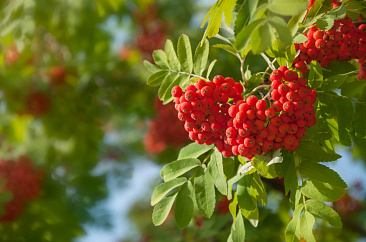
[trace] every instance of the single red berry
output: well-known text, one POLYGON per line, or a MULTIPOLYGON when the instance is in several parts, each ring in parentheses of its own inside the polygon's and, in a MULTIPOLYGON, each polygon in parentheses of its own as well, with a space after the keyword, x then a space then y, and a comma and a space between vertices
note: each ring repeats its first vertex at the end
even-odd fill
POLYGON ((276 111, 272 108, 268 108, 265 110, 265 114, 268 118, 272 118, 276 115, 276 111))
POLYGON ((172 96, 177 98, 178 96, 178 98, 182 95, 183 91, 182 91, 181 87, 177 86, 174 86, 172 89, 171 94, 172 92, 172 96))
POLYGON ((246 103, 251 106, 254 107, 256 104, 258 100, 258 98, 256 96, 252 95, 250 96, 246 99, 246 103))

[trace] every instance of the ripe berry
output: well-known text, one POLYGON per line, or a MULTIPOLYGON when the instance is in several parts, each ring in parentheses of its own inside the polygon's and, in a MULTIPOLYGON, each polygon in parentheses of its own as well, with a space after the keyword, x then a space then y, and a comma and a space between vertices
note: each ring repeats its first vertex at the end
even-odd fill
POLYGON ((175 86, 173 87, 171 92, 173 97, 180 97, 182 95, 182 91, 181 87, 177 86, 175 86))
POLYGON ((258 98, 256 96, 253 95, 249 96, 246 100, 247 104, 249 104, 249 105, 254 107, 256 104, 258 100, 258 98))

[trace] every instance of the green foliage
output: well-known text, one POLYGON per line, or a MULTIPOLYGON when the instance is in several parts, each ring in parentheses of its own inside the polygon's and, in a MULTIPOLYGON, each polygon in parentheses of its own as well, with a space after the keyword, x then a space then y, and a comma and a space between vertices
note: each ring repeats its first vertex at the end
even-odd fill
POLYGON ((186 178, 182 177, 181 178, 177 178, 161 184, 155 188, 151 199, 151 205, 153 205, 157 204, 160 200, 164 198, 165 195, 175 188, 176 188, 184 184, 187 180, 186 178))
POLYGON ((311 141, 303 141, 296 151, 303 159, 307 159, 309 160, 323 162, 330 161, 334 161, 340 158, 341 158, 341 156, 337 154, 326 152, 322 147, 315 143, 311 141))
POLYGON ((158 226, 162 224, 166 219, 174 203, 175 198, 177 197, 177 193, 174 193, 164 198, 155 205, 152 217, 152 219, 155 226, 158 226))
POLYGON ((286 242, 289 242, 300 241, 301 237, 300 222, 300 215, 303 210, 304 206, 303 204, 299 204, 294 211, 293 217, 291 221, 289 223, 286 229, 285 236, 286 234, 286 242))
POLYGON ((194 142, 193 142, 182 148, 179 153, 178 157, 179 161, 180 159, 193 158, 197 158, 201 155, 212 149, 213 148, 212 144, 211 146, 204 145, 200 145, 194 142))
POLYGON ((196 167, 201 165, 200 161, 198 159, 190 158, 186 158, 188 159, 183 159, 172 162, 164 166, 162 170, 161 171, 160 175, 164 180, 166 182, 178 177, 182 175, 192 169, 196 167))
POLYGON ((190 222, 192 218, 194 206, 194 193, 192 184, 189 180, 181 189, 178 193, 175 204, 174 211, 175 220, 178 227, 182 229, 187 226, 190 222))
POLYGON ((306 0, 293 0, 295 1, 289 0, 270 0, 269 2, 269 6, 268 6, 271 11, 278 14, 288 16, 292 16, 300 13, 306 9, 308 5, 308 1, 306 0))
MULTIPOLYGON (((180 86, 184 88, 185 86, 189 85, 189 80, 196 78, 206 79, 201 76, 207 65, 209 50, 209 45, 208 40, 204 40, 202 46, 198 45, 193 58, 192 51, 190 42, 188 36, 183 34, 178 40, 177 55, 171 40, 167 40, 165 46, 165 50, 154 50, 153 55, 155 65, 146 61, 144 63, 145 67, 152 73, 147 79, 147 84, 151 86, 160 86, 158 92, 159 99, 163 101, 165 105, 173 100, 171 89, 175 86, 180 86)), ((213 66, 212 62, 207 71, 207 79, 213 67, 213 66)))
POLYGON ((323 203, 319 201, 310 199, 306 201, 306 207, 307 211, 308 211, 316 217, 320 218, 327 221, 331 225, 337 228, 341 228, 342 224, 341 219, 337 212, 334 211, 334 210, 323 203))
POLYGON ((223 159, 222 154, 215 149, 215 150, 211 156, 211 159, 209 164, 208 165, 208 170, 216 187, 221 194, 226 195, 227 195, 227 185, 223 167, 223 159))
POLYGON ((229 242, 244 241, 245 239, 245 231, 244 220, 239 210, 238 214, 235 219, 231 228, 231 232, 228 239, 229 242))
POLYGON ((211 217, 214 211, 215 205, 215 191, 214 184, 212 180, 211 176, 207 169, 201 169, 203 168, 199 169, 195 178, 194 185, 196 201, 198 207, 204 216, 208 218, 211 217))
POLYGON ((203 37, 202 42, 206 39, 206 37, 210 38, 216 35, 219 31, 219 29, 223 15, 224 15, 226 23, 229 27, 231 25, 232 13, 233 10, 235 6, 235 4, 237 0, 218 0, 210 10, 207 14, 202 23, 201 28, 205 25, 206 21, 209 19, 207 28, 206 29, 203 37))

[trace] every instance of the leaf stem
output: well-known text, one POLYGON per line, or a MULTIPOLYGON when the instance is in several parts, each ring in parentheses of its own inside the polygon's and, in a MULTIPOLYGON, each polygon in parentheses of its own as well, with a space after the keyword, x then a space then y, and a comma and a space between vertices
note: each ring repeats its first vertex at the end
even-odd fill
POLYGON ((203 161, 202 164, 206 163, 206 162, 212 154, 214 150, 211 150, 207 156, 203 161))
POLYGON ((248 81, 245 76, 244 68, 244 64, 246 56, 245 56, 240 60, 241 64, 240 69, 242 77, 243 83, 244 81, 244 86, 246 86, 248 82, 248 81))
POLYGON ((206 80, 210 80, 201 76, 190 73, 179 71, 172 70, 166 69, 167 71, 172 72, 173 72, 183 75, 183 74, 188 75, 191 77, 195 77, 206 80))
POLYGON ((258 90, 270 87, 270 85, 261 85, 259 86, 258 86, 251 91, 248 95, 248 96, 253 94, 254 92, 255 94, 258 90))
MULTIPOLYGON (((264 73, 263 71, 262 80, 265 76, 265 74, 268 74, 268 70, 270 69, 270 66, 268 66, 265 71, 264 73)), ((272 62, 272 65, 275 63, 276 59, 275 57, 272 62)))
POLYGON ((261 54, 260 52, 261 55, 267 63, 270 69, 271 68, 273 70, 275 70, 275 68, 273 64, 275 62, 271 62, 267 56, 262 52, 261 54))

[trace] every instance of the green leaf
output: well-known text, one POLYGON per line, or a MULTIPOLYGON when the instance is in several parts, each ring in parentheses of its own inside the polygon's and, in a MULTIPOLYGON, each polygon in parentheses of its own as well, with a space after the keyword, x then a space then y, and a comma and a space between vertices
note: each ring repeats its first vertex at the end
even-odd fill
POLYGON ((342 188, 338 187, 334 187, 330 184, 329 183, 317 182, 319 181, 306 180, 303 185, 301 189, 301 192, 307 197, 321 201, 331 202, 336 201, 342 197, 346 191, 342 188))
POLYGON ((316 21, 316 27, 326 31, 333 27, 334 24, 334 20, 343 19, 346 15, 346 13, 347 9, 345 4, 342 4, 342 5, 338 7, 333 9, 323 16, 316 21))
POLYGON ((217 61, 216 59, 212 61, 209 66, 207 71, 206 78, 207 79, 209 79, 209 77, 214 66, 217 61))
POLYGON ((303 161, 300 165, 299 170, 301 174, 305 177, 318 182, 331 184, 330 185, 335 188, 339 188, 341 190, 347 188, 347 184, 343 181, 339 174, 328 167, 318 163, 310 161, 303 161))
POLYGON ((200 168, 197 173, 195 178, 195 182, 194 186, 195 190, 195 195, 197 206, 204 216, 208 218, 212 216, 213 212, 214 212, 216 199, 215 198, 215 191, 214 184, 210 175, 209 172, 205 171, 201 168, 200 168))
POLYGON ((210 164, 209 162, 208 166, 208 170, 216 187, 221 194, 226 195, 227 195, 227 185, 225 175, 223 169, 223 160, 222 155, 216 148, 211 156, 210 164))
POLYGON ((313 227, 315 222, 315 219, 313 215, 307 211, 305 211, 300 220, 300 228, 302 236, 307 242, 316 242, 315 238, 312 232, 313 227))
POLYGON ((167 56, 166 53, 162 50, 155 50, 153 53, 153 58, 155 63, 161 67, 165 68, 166 69, 170 69, 170 65, 169 67, 167 56))
POLYGON ((250 190, 250 195, 255 198, 258 202, 259 204, 263 205, 263 206, 267 204, 267 196, 266 189, 260 177, 257 173, 253 173, 253 177, 250 190))
POLYGON ((174 209, 174 213, 175 219, 177 226, 181 229, 185 228, 189 224, 191 220, 193 215, 194 205, 194 194, 193 187, 190 181, 188 181, 182 188, 178 193, 175 204, 174 209))
POLYGON ((295 36, 292 41, 294 43, 303 43, 307 41, 307 37, 306 36, 302 34, 299 34, 295 36))
POLYGON ((244 0, 244 2, 241 6, 238 12, 237 18, 235 22, 234 31, 236 37, 237 35, 243 28, 245 26, 249 23, 257 7, 259 0, 244 0))
POLYGON ((333 74, 351 74, 357 72, 357 68, 354 65, 347 61, 330 61, 328 65, 324 68, 329 71, 333 74))
POLYGON ((178 160, 188 158, 197 158, 201 155, 212 149, 213 149, 214 146, 212 145, 208 146, 208 145, 201 144, 203 145, 197 144, 196 142, 192 142, 194 143, 191 143, 181 149, 178 156, 178 160))
POLYGON ((303 138, 303 140, 311 139, 315 139, 322 140, 324 141, 332 138, 333 136, 331 132, 319 126, 314 125, 306 130, 306 134, 303 138))
POLYGON ((164 166, 162 170, 161 171, 160 175, 164 180, 166 182, 178 177, 192 169, 196 167, 201 165, 200 161, 198 159, 192 158, 186 158, 188 159, 183 159, 175 161, 172 162, 164 166))
POLYGON ((191 73, 193 68, 193 64, 192 55, 191 45, 189 39, 187 35, 183 34, 178 40, 178 58, 181 65, 182 70, 187 73, 191 73))
POLYGON ((348 78, 348 74, 344 75, 335 75, 328 78, 324 80, 322 87, 324 91, 330 91, 340 87, 347 79, 348 78))
POLYGON ((304 11, 298 14, 293 16, 288 23, 288 28, 290 29, 291 35, 292 36, 294 36, 297 32, 299 28, 299 23, 301 23, 305 16, 307 12, 308 11, 304 11))
POLYGON ((232 202, 229 205, 229 210, 234 220, 235 220, 237 212, 237 207, 238 203, 236 191, 234 194, 234 198, 232 202))
POLYGON ((239 207, 243 209, 250 210, 254 210, 256 205, 250 193, 252 181, 253 178, 252 175, 245 174, 239 181, 237 185, 237 194, 239 207))
POLYGON ((241 212, 244 217, 255 227, 257 227, 259 222, 259 211, 257 205, 258 204, 255 204, 255 208, 251 210, 243 209, 241 209, 241 212))
POLYGON ((175 51, 174 48, 172 41, 169 39, 168 39, 165 44, 165 54, 166 52, 168 62, 171 68, 176 71, 180 71, 180 64, 175 51))
POLYGON ((287 50, 286 52, 286 56, 288 63, 293 63, 293 62, 296 57, 296 49, 294 44, 291 44, 287 50))
POLYGON ((297 153, 303 158, 314 161, 325 162, 330 161, 334 161, 342 157, 339 154, 329 153, 324 150, 317 144, 311 141, 302 141, 300 145, 297 149, 296 152, 297 153))
POLYGON ((210 38, 216 35, 219 31, 219 27, 220 27, 223 14, 224 14, 225 20, 228 26, 230 26, 232 17, 233 10, 235 6, 236 0, 218 0, 215 4, 210 10, 205 17, 202 23, 201 28, 202 28, 208 19, 209 17, 208 25, 203 37, 203 41, 206 37, 210 38))
POLYGON ((309 25, 313 23, 331 9, 332 5, 332 0, 315 0, 313 6, 312 6, 307 14, 306 18, 304 22, 305 25, 309 25))
POLYGON ((280 163, 284 160, 283 159, 281 155, 280 150, 276 150, 276 151, 269 153, 264 156, 260 155, 255 155, 257 156, 253 157, 251 162, 254 167, 261 173, 261 175, 267 178, 273 178, 277 177, 275 166, 271 164, 280 163))
POLYGON ((257 28, 253 30, 251 37, 252 52, 255 54, 258 54, 265 51, 271 46, 273 38, 273 35, 270 24, 267 22, 257 28))
POLYGON ((345 84, 341 88, 341 94, 348 97, 354 97, 360 94, 365 90, 366 86, 366 82, 364 81, 356 81, 345 84))
POLYGON ((287 64, 286 53, 286 49, 285 45, 279 40, 277 39, 273 41, 272 48, 271 50, 273 54, 276 59, 277 63, 281 66, 286 66, 287 64))
POLYGON ((288 16, 292 16, 300 13, 307 9, 308 5, 309 4, 307 0, 269 0, 269 9, 273 12, 282 15, 288 16))
POLYGON ((283 43, 287 46, 288 45, 292 42, 292 36, 290 30, 287 25, 285 21, 281 18, 276 16, 268 19, 268 23, 273 26, 276 30, 278 34, 278 36, 282 43, 283 43))
POLYGON ((198 76, 202 75, 202 74, 206 67, 209 53, 209 41, 206 39, 205 39, 202 46, 198 45, 195 52, 194 59, 194 70, 195 74, 200 75, 198 76))
POLYGON ((174 202, 177 195, 177 193, 174 193, 164 198, 159 202, 156 204, 153 210, 152 220, 154 225, 157 226, 161 225, 166 219, 169 214, 174 202))
POLYGON ((309 83, 312 89, 316 89, 316 88, 320 87, 323 81, 323 75, 322 68, 318 62, 314 61, 313 60, 310 64, 309 76, 308 77, 309 83))
POLYGON ((160 85, 163 81, 169 74, 169 72, 168 72, 164 70, 156 72, 155 73, 149 76, 147 80, 147 84, 150 86, 156 86, 160 85))
POLYGON ((161 71, 161 67, 160 69, 157 65, 155 65, 146 60, 144 60, 143 63, 145 67, 148 71, 152 73, 157 73, 155 72, 161 71))
POLYGON ((351 128, 354 117, 353 105, 351 101, 346 99, 341 98, 337 98, 339 99, 336 99, 337 116, 338 120, 338 128, 340 141, 343 145, 347 146, 351 146, 352 144, 348 129, 350 129, 351 128))
POLYGON ((286 229, 285 235, 286 241, 287 242, 296 242, 300 241, 301 237, 300 224, 300 215, 304 207, 304 205, 303 204, 299 204, 296 208, 294 212, 292 220, 289 223, 286 229))
POLYGON ((364 137, 366 134, 366 128, 365 123, 366 125, 366 106, 359 103, 358 102, 355 106, 355 114, 354 123, 355 133, 356 137, 364 137))
POLYGON ((307 211, 314 215, 315 217, 320 218, 327 221, 330 225, 337 228, 341 228, 342 226, 342 222, 340 217, 336 211, 329 207, 325 204, 319 201, 310 199, 306 201, 306 205, 307 211))
POLYGON ((226 179, 227 178, 232 176, 234 172, 236 163, 234 159, 234 158, 229 157, 225 158, 224 156, 223 161, 223 168, 226 179))
POLYGON ((245 241, 245 229, 243 217, 239 211, 232 225, 231 230, 231 232, 228 241, 237 242, 245 241))
POLYGON ((163 81, 160 87, 159 86, 158 95, 159 99, 166 102, 169 101, 173 100, 173 98, 171 93, 171 89, 169 89, 172 83, 177 82, 179 75, 177 72, 173 72, 166 76, 166 77, 163 81))
POLYGON ((244 27, 238 34, 236 38, 235 46, 238 51, 243 51, 248 45, 253 32, 267 21, 265 18, 261 18, 254 21, 247 26, 244 27))
POLYGON ((234 55, 237 53, 237 52, 235 48, 229 45, 223 44, 215 44, 217 45, 213 45, 213 47, 218 48, 220 48, 234 55))
POLYGON ((167 194, 172 190, 175 188, 180 186, 184 184, 187 180, 185 177, 180 177, 182 178, 177 178, 161 184, 156 187, 153 192, 151 200, 151 204, 152 206, 156 204, 167 194))
POLYGON ((285 194, 287 195, 290 190, 291 189, 294 194, 298 185, 298 179, 296 174, 295 161, 293 155, 293 153, 286 152, 284 158, 283 163, 281 163, 285 165, 284 186, 285 184, 285 194))

